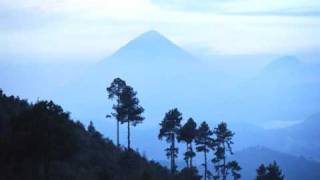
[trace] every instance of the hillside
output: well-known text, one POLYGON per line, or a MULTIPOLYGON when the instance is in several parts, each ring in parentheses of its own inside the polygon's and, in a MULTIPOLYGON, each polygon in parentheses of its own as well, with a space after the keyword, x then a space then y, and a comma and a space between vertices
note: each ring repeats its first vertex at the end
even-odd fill
POLYGON ((13 96, 8 97, 0 91, 0 148, 0 175, 2 179, 37 180, 43 179, 58 180, 103 180, 107 179, 118 180, 134 180, 153 179, 157 180, 170 179, 183 179, 183 174, 171 175, 167 169, 154 161, 150 161, 138 152, 120 147, 116 147, 110 139, 106 138, 94 128, 92 123, 86 128, 78 121, 76 122, 71 120, 68 113, 64 112, 60 106, 56 105, 51 101, 40 101, 35 104, 29 104, 25 101, 13 96))

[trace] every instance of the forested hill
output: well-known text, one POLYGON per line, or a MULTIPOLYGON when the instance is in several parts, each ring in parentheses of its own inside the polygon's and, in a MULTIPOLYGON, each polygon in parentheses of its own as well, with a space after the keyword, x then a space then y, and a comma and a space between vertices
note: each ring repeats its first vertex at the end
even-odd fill
POLYGON ((0 175, 1 179, 37 180, 43 179, 58 180, 103 180, 109 179, 118 180, 169 179, 199 179, 199 176, 192 176, 192 172, 181 171, 175 175, 171 175, 168 169, 153 161, 148 160, 137 152, 120 147, 116 147, 111 140, 102 136, 102 134, 96 131, 92 123, 86 128, 82 123, 71 120, 68 113, 64 112, 62 108, 51 101, 42 101, 32 104, 13 96, 8 97, 0 90, 0 175))

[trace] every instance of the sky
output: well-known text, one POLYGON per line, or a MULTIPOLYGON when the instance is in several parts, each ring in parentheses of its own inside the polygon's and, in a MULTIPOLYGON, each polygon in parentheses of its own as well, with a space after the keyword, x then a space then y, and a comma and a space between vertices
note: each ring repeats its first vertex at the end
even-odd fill
POLYGON ((12 57, 25 57, 18 60, 21 61, 37 60, 42 62, 51 61, 81 60, 88 61, 97 61, 108 56, 131 39, 143 32, 150 30, 157 30, 182 47, 196 54, 220 54, 224 55, 249 54, 313 55, 318 57, 320 48, 320 0, 314 0, 192 0, 52 0, 0 0, 0 57, 0 61, 10 61, 12 57))

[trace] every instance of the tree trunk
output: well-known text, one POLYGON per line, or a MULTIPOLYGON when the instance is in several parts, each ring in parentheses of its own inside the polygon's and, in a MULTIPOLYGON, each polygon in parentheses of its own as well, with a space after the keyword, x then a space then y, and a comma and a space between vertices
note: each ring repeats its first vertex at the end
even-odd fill
POLYGON ((222 173, 223 176, 223 180, 226 180, 226 163, 225 150, 225 145, 223 144, 224 153, 223 160, 223 170, 222 168, 223 172, 222 171, 223 175, 222 173))
MULTIPOLYGON (((189 158, 187 156, 186 159, 185 158, 187 168, 189 168, 189 158)), ((187 142, 186 144, 186 152, 190 151, 189 150, 189 147, 187 142)))
POLYGON ((119 123, 120 123, 118 119, 117 121, 117 138, 116 136, 117 140, 117 147, 120 147, 119 132, 119 123))
MULTIPOLYGON (((193 158, 194 157, 190 156, 190 168, 192 168, 193 164, 192 162, 193 158)), ((193 153, 192 145, 192 141, 190 144, 190 155, 191 153, 192 151, 193 153)))
POLYGON ((128 125, 127 129, 128 128, 127 136, 128 146, 127 146, 129 151, 130 149, 131 151, 130 142, 130 122, 129 119, 127 125, 128 125))
POLYGON ((205 170, 204 176, 204 180, 207 180, 207 156, 206 147, 205 145, 204 156, 204 172, 205 170))
POLYGON ((171 143, 172 141, 171 148, 171 173, 174 174, 175 172, 175 137, 173 132, 171 135, 171 143))

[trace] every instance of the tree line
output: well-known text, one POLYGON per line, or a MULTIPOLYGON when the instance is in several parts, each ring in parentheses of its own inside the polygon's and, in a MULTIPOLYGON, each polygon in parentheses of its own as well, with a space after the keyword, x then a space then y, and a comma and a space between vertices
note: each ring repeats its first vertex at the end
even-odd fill
MULTIPOLYGON (((139 153, 131 149, 130 136, 130 128, 142 123, 144 119, 143 115, 144 109, 139 103, 136 92, 123 80, 116 78, 107 89, 108 97, 114 101, 113 112, 107 117, 114 117, 117 122, 117 140, 116 144, 96 130, 92 122, 86 127, 79 121, 72 120, 69 113, 64 111, 62 107, 51 101, 38 101, 34 104, 15 96, 7 96, 0 90, 0 179, 21 180, 129 180, 183 180, 218 179, 227 179, 230 174, 233 179, 240 179, 240 165, 235 161, 227 161, 226 156, 233 154, 231 147, 233 143, 232 138, 235 134, 227 128, 227 124, 223 122, 212 129, 205 121, 198 126, 194 119, 190 118, 183 124, 182 113, 176 108, 169 110, 160 123, 160 128, 158 138, 166 141, 170 145, 165 150, 167 156, 170 160, 170 170, 154 161, 150 161, 139 153), (177 143, 185 143, 184 159, 187 166, 181 170, 177 170, 176 160, 178 153, 177 143), (120 147, 119 132, 120 124, 126 124, 128 132, 127 139, 127 148, 120 147), (197 153, 203 154, 203 161, 204 171, 202 176, 198 174, 197 168, 193 165, 193 159, 197 153), (208 169, 208 158, 211 153, 214 169, 208 169)), ((256 180, 279 180, 284 179, 281 170, 277 164, 274 162, 266 166, 262 164, 258 167, 256 180)))
MULTIPOLYGON (((190 117, 185 124, 181 124, 183 119, 182 114, 177 108, 173 108, 166 113, 160 124, 160 129, 158 137, 161 140, 165 140, 169 145, 169 147, 165 149, 166 155, 170 160, 170 168, 171 174, 177 174, 177 170, 176 159, 178 155, 178 149, 176 142, 181 143, 181 142, 185 143, 186 147, 184 154, 184 159, 186 163, 186 167, 180 171, 188 175, 188 179, 201 179, 195 166, 193 166, 192 159, 196 156, 196 152, 203 153, 203 164, 204 169, 203 176, 204 180, 211 179, 220 180, 218 179, 226 180, 228 175, 231 175, 234 180, 242 178, 240 173, 241 167, 237 161, 227 161, 227 156, 233 155, 232 146, 233 142, 232 139, 235 133, 230 130, 225 122, 219 123, 215 128, 211 129, 205 121, 201 123, 199 127, 197 127, 197 123, 190 117), (214 168, 211 172, 208 168, 208 155, 212 151, 213 157, 211 160, 214 168), (193 145, 195 145, 195 149, 194 151, 193 145)), ((123 80, 116 77, 107 89, 108 94, 108 98, 114 101, 112 114, 106 116, 109 118, 114 117, 117 123, 117 146, 120 147, 119 136, 119 132, 120 124, 127 124, 127 150, 131 150, 130 139, 130 123, 134 126, 143 122, 144 118, 142 115, 144 108, 139 104, 139 100, 137 97, 137 92, 123 80)), ((264 169, 263 163, 257 170, 257 180, 278 180, 285 179, 280 169, 275 162, 264 169)))
POLYGON ((38 101, 33 104, 14 96, 7 96, 0 90, 0 179, 3 180, 164 180, 185 180, 187 175, 183 172, 172 175, 169 170, 161 165, 157 162, 149 160, 138 152, 132 150, 128 150, 117 146, 109 139, 104 137, 100 132, 96 130, 92 122, 86 127, 79 121, 75 121, 71 119, 69 113, 64 111, 62 107, 51 101, 38 101))

